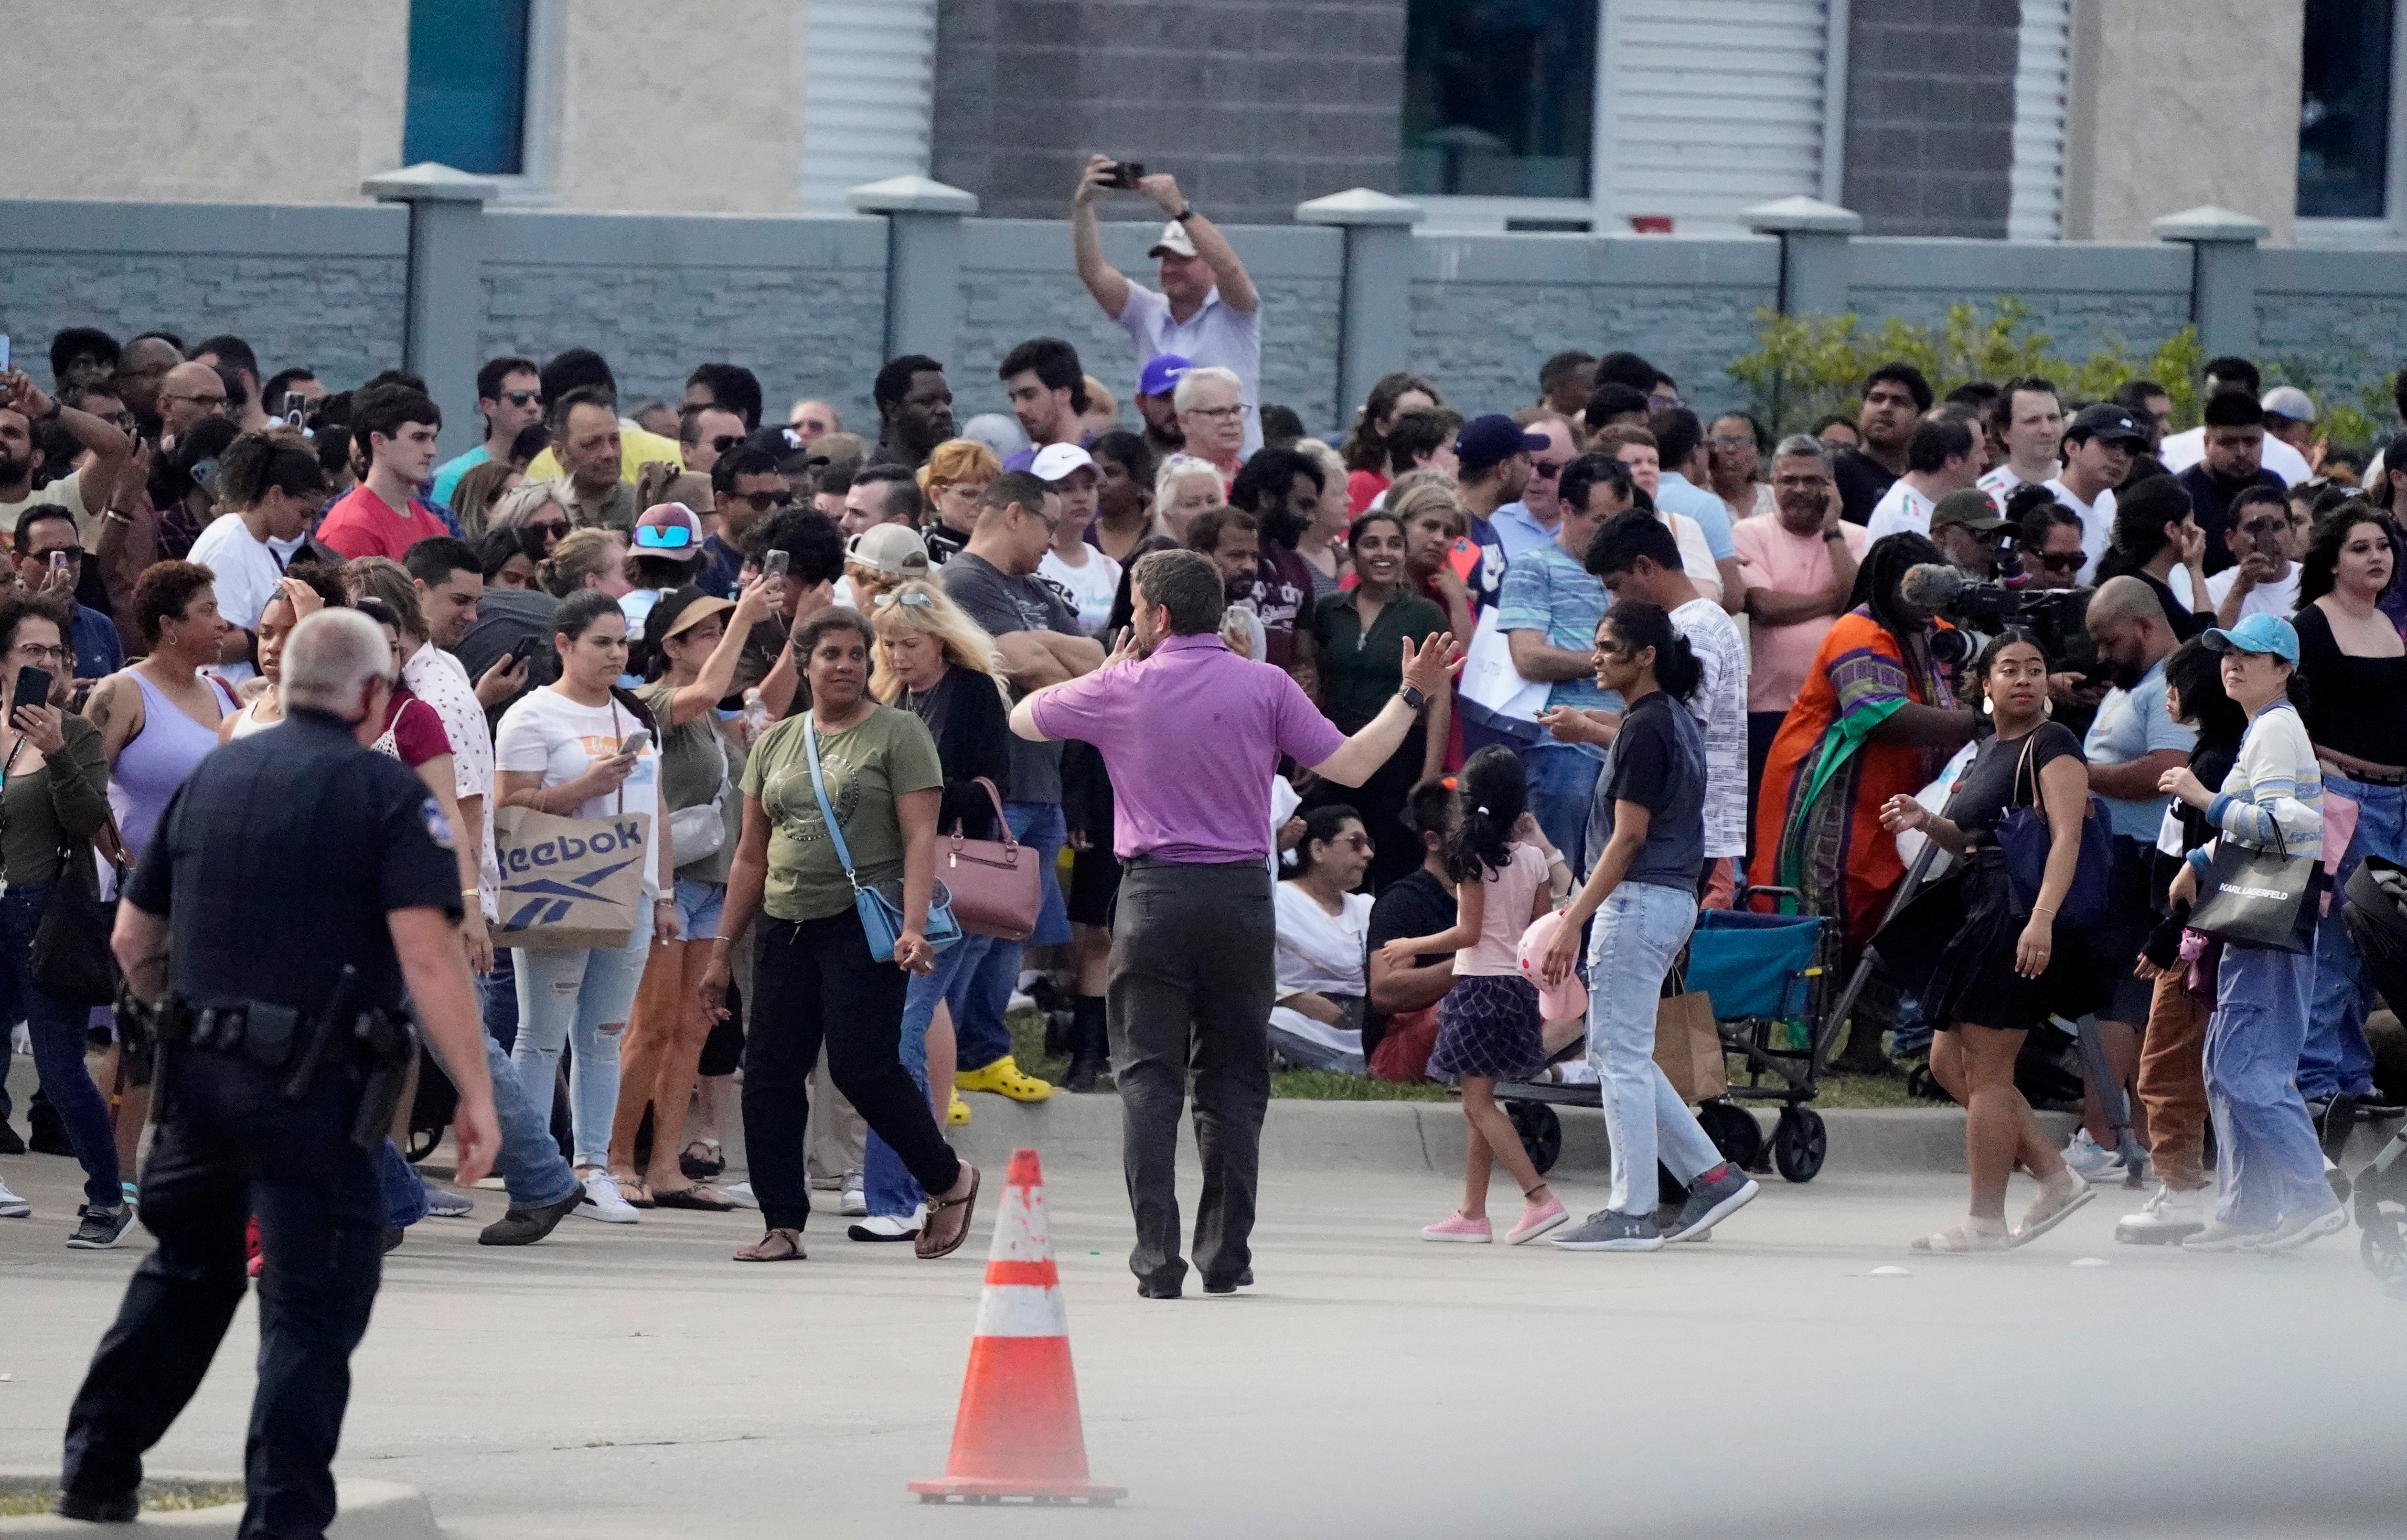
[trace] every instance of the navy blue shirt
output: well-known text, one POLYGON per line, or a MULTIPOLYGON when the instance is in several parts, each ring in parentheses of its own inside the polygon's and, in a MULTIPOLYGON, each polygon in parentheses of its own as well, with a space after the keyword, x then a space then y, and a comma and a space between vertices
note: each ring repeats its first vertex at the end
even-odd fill
POLYGON ((120 670, 124 665, 122 641, 111 617, 78 603, 74 606, 69 642, 76 659, 75 677, 95 681, 120 670))
POLYGON ((361 974, 360 1006, 398 1009, 403 998, 402 975, 387 925, 390 912, 432 907, 456 920, 462 913, 459 872, 447 822, 421 781, 398 761, 358 745, 347 725, 329 714, 302 709, 268 730, 235 740, 206 756, 173 794, 125 891, 130 903, 171 922, 171 990, 197 1005, 255 998, 308 1012, 321 1008, 346 962, 361 974))
POLYGON ((1707 773, 1702 732, 1692 713, 1659 689, 1628 706, 1597 783, 1586 837, 1592 863, 1601 858, 1616 826, 1616 801, 1628 801, 1645 807, 1650 817, 1645 839, 1623 880, 1694 890, 1703 864, 1703 806, 1707 773))

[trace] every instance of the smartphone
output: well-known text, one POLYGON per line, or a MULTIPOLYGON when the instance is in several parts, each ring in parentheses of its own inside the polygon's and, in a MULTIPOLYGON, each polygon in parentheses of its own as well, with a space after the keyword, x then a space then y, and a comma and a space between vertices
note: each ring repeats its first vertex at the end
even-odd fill
POLYGON ((1466 537, 1458 536, 1449 549, 1449 562, 1459 579, 1468 583, 1478 569, 1483 559, 1479 546, 1466 537))
POLYGON ((649 744, 650 734, 647 729, 637 728, 620 742, 620 754, 638 757, 649 744))
POLYGON ((1109 168, 1109 176, 1103 185, 1117 190, 1137 190, 1141 178, 1147 174, 1144 164, 1121 161, 1113 163, 1109 168))
POLYGON ((19 706, 48 704, 52 684, 52 676, 46 670, 30 666, 20 666, 10 699, 11 714, 19 706))
POLYGON ((295 427, 302 426, 306 418, 309 400, 299 392, 287 392, 282 398, 281 414, 287 423, 295 427))
POLYGON ((6 372, 10 368, 11 349, 10 336, 7 334, 0 334, 0 372, 6 372))
POLYGON ((66 549, 51 552, 50 566, 52 573, 62 578, 66 585, 72 586, 78 578, 76 559, 66 549))
POLYGON ((790 553, 783 549, 772 549, 764 553, 762 562, 762 569, 763 577, 770 579, 782 581, 788 575, 790 560, 790 553))
POLYGON ((521 638, 511 649, 510 655, 515 664, 522 669, 529 664, 540 643, 540 637, 530 635, 521 638))

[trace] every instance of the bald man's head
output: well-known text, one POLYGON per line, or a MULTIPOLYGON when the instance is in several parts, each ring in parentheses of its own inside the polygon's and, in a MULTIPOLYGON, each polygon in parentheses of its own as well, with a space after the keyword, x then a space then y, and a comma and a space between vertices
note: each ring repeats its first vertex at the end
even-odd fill
POLYGON ((2154 587, 2135 576, 2117 576, 2101 586, 2087 610, 2087 627, 2101 661, 2106 664, 2115 687, 2129 691, 2177 645, 2165 607, 2154 587))

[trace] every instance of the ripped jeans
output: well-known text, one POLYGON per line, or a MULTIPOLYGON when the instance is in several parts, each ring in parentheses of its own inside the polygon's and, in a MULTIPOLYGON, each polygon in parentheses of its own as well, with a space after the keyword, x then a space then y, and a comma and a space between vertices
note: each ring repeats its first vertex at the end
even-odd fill
POLYGON ((541 1114, 550 1107, 563 1047, 574 1041, 570 1101, 577 1165, 606 1170, 608 1142, 619 1092, 620 1043, 648 954, 652 927, 651 904, 638 903, 636 923, 626 945, 616 950, 519 948, 513 955, 520 1025, 510 1059, 530 1102, 541 1114))

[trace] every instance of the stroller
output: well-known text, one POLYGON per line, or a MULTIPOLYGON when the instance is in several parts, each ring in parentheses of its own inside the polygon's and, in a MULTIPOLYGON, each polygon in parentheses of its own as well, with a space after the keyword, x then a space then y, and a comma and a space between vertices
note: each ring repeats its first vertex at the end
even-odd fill
MULTIPOLYGON (((2395 1010, 2407 1004, 2407 867, 2370 855, 2361 861, 2346 885, 2342 920, 2371 981, 2395 1010)), ((2407 1299, 2407 1131, 2400 1131, 2357 1178, 2353 1197, 2363 1261, 2393 1297, 2407 1299)))

